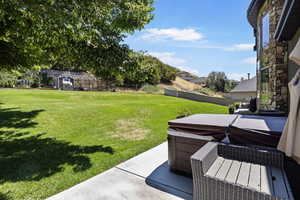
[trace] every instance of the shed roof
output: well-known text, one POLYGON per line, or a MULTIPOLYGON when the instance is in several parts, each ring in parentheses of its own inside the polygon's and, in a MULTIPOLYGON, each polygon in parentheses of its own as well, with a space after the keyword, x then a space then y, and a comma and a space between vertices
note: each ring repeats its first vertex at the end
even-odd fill
POLYGON ((257 79, 258 78, 254 77, 251 79, 242 81, 241 83, 234 88, 231 92, 235 93, 238 92, 256 92, 257 90, 257 79))

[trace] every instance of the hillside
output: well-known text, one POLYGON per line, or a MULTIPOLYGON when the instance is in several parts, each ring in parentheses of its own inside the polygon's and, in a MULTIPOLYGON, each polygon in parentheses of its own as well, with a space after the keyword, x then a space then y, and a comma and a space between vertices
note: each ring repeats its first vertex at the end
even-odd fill
POLYGON ((166 88, 167 89, 172 89, 181 91, 192 92, 207 96, 220 97, 222 97, 222 95, 202 86, 198 84, 193 83, 189 81, 187 81, 177 76, 175 81, 172 81, 172 84, 167 84, 169 85, 163 84, 159 84, 158 87, 162 89, 166 88))
POLYGON ((197 89, 201 88, 201 86, 197 84, 193 83, 189 81, 187 81, 177 76, 175 80, 171 82, 173 83, 171 84, 167 84, 169 85, 163 84, 159 84, 159 87, 163 88, 174 89, 184 91, 193 91, 197 89))
POLYGON ((177 73, 176 73, 179 78, 180 76, 180 78, 193 83, 201 85, 205 84, 205 81, 206 77, 199 77, 195 75, 188 72, 177 69, 176 68, 177 73))

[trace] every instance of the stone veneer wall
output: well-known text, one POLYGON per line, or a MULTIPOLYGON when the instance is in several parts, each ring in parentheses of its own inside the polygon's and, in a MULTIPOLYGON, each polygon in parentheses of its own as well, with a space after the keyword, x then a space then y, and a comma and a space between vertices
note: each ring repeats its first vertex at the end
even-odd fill
MULTIPOLYGON (((262 50, 258 50, 258 58, 261 64, 265 67, 269 67, 269 86, 271 94, 271 100, 269 104, 265 104, 259 103, 259 109, 275 109, 286 112, 288 111, 288 71, 287 64, 288 60, 287 53, 287 47, 286 43, 277 42, 274 38, 275 31, 281 15, 282 7, 283 9, 284 0, 266 0, 265 4, 261 9, 258 17, 257 28, 260 29, 262 21, 263 16, 265 16, 268 12, 270 16, 270 31, 269 29, 270 35, 269 44, 268 48, 262 50)), ((258 78, 258 88, 260 88, 260 78, 258 78)), ((260 66, 258 66, 258 74, 260 77, 260 66)), ((258 34, 261 33, 263 31, 258 31, 258 34)), ((259 35, 256 37, 260 37, 259 35)))

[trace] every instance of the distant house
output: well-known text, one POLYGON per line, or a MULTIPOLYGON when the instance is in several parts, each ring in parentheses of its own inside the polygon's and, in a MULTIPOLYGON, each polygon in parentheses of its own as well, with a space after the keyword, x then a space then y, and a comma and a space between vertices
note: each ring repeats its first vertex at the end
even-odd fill
POLYGON ((257 79, 255 76, 254 78, 247 80, 241 81, 239 85, 236 86, 230 93, 230 97, 235 100, 240 101, 248 101, 252 98, 255 98, 257 94, 257 79))
POLYGON ((69 90, 99 90, 103 87, 103 83, 99 80, 93 75, 85 72, 75 72, 67 71, 53 70, 45 69, 41 71, 42 77, 43 77, 50 80, 48 82, 48 86, 52 87, 56 89, 69 90))

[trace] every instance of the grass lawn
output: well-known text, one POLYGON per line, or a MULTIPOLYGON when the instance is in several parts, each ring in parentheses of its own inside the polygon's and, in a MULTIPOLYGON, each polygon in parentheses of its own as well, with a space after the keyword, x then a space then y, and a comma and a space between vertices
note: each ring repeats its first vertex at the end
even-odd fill
POLYGON ((0 90, 0 199, 43 199, 55 194, 98 174, 144 151, 161 143, 166 140, 167 121, 176 118, 177 114, 189 110, 193 113, 227 113, 227 107, 158 95, 127 93, 77 92, 30 90, 0 90))

